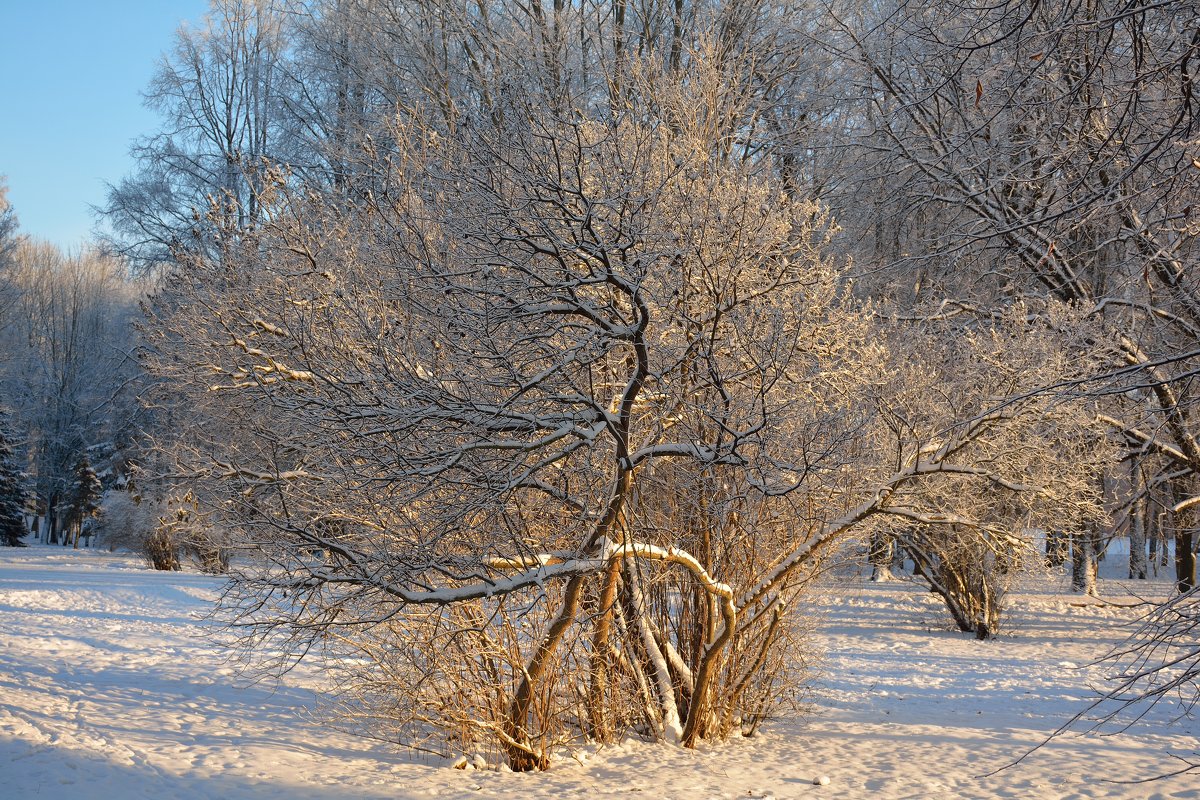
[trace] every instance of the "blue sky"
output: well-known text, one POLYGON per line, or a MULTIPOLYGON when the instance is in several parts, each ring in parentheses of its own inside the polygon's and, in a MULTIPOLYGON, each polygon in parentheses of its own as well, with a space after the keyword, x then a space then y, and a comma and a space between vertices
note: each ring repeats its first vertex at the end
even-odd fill
POLYGON ((107 183, 114 183, 133 169, 127 153, 132 139, 156 129, 157 116, 142 106, 142 94, 162 53, 170 48, 175 30, 182 21, 201 19, 209 7, 207 0, 0 0, 0 174, 7 175, 9 194, 24 233, 70 248, 78 248, 96 224, 88 207, 104 203, 107 183))

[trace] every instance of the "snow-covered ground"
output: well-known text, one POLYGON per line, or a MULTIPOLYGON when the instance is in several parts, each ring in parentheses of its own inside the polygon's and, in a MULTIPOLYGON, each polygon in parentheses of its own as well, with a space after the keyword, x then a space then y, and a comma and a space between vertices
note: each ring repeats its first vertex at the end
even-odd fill
MULTIPOLYGON (((1103 673, 1089 663, 1120 638, 1134 611, 1109 605, 1083 605, 1061 585, 1017 595, 1004 637, 983 644, 949 630, 936 599, 906 584, 830 586, 812 600, 821 612, 822 675, 808 712, 771 722, 761 735, 696 752, 633 742, 563 761, 541 775, 459 770, 320 727, 302 714, 319 685, 318 676, 299 670, 281 686, 240 688, 198 621, 219 582, 205 575, 153 573, 129 556, 35 546, 24 549, 0 548, 0 798, 286 798, 296 800, 323 798, 518 797, 779 798, 1200 798, 1200 774, 1141 784, 1118 783, 1178 769, 1170 754, 1189 755, 1200 749, 1195 721, 1165 728, 1159 715, 1118 737, 1069 737, 1057 740, 1012 769, 984 777, 1029 750, 1085 703, 1103 673), (812 784, 824 774, 829 785, 812 784)), ((1123 584, 1105 581, 1106 600, 1125 600, 1123 584)), ((1138 584, 1142 593, 1165 592, 1166 583, 1138 584)))

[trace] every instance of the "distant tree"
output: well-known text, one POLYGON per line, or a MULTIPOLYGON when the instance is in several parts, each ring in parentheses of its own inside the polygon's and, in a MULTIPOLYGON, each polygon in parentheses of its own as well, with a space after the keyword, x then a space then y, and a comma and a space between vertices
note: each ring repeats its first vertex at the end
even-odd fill
POLYGON ((28 490, 24 474, 15 455, 13 445, 13 432, 4 417, 0 415, 0 544, 7 546, 22 546, 21 540, 27 533, 24 516, 28 494, 28 490))
POLYGON ((80 535, 83 525, 99 511, 103 491, 101 482, 86 453, 80 457, 75 468, 73 485, 68 501, 67 517, 69 536, 74 548, 78 548, 80 535))
POLYGON ((50 244, 24 241, 19 245, 7 279, 16 299, 8 316, 9 324, 0 329, 0 402, 13 408, 15 418, 29 446, 35 492, 47 516, 46 541, 57 542, 62 534, 80 452, 90 446, 105 445, 92 455, 110 461, 117 457, 119 444, 130 438, 129 424, 134 408, 129 385, 136 372, 130 353, 139 285, 130 280, 123 262, 91 251, 69 256, 50 244))
POLYGON ((183 546, 179 532, 179 522, 187 514, 171 508, 166 498, 149 496, 137 491, 120 490, 108 493, 104 498, 98 520, 100 543, 111 550, 120 548, 140 553, 151 567, 158 570, 172 571, 181 569, 180 556, 183 546))
POLYGON ((1090 413, 1078 404, 1021 400, 1021 387, 1088 370, 1094 335, 1080 311, 1052 302, 1015 305, 1005 315, 955 315, 948 319, 904 322, 889 337, 897 360, 890 371, 905 376, 888 395, 887 420, 899 445, 922 452, 943 428, 955 428, 955 416, 965 413, 992 416, 992 429, 958 454, 959 462, 972 465, 955 476, 951 471, 921 486, 922 513, 894 513, 884 530, 896 539, 914 563, 913 577, 941 597, 958 628, 983 640, 999 633, 1008 590, 1019 576, 1044 571, 1034 532, 1056 524, 1071 530, 1102 525, 1106 521, 1095 475, 1114 455, 1090 413), (991 475, 990 483, 965 483, 964 475, 991 475))
MULTIPOLYGON (((7 186, 3 176, 0 176, 0 343, 2 343, 5 330, 12 324, 19 293, 14 283, 11 269, 19 241, 17 217, 7 198, 7 186)), ((11 356, 8 348, 0 346, 0 370, 11 356)))
POLYGON ((142 544, 142 551, 154 569, 165 571, 177 571, 182 569, 180 554, 184 544, 183 537, 188 520, 188 512, 186 507, 178 506, 174 508, 167 508, 142 544))
POLYGON ((0 175, 0 271, 10 262, 19 239, 18 232, 18 221, 14 210, 7 197, 8 188, 4 176, 0 175))
POLYGON ((1145 477, 1143 473, 1143 463, 1149 459, 1134 457, 1129 457, 1128 462, 1128 495, 1119 510, 1123 515, 1123 526, 1127 534, 1129 543, 1128 578, 1132 579, 1145 580, 1148 576, 1147 547, 1148 534, 1151 530, 1148 517, 1145 477))
POLYGON ((1073 532, 1070 540, 1071 554, 1071 588, 1073 592, 1096 596, 1099 592, 1097 584, 1098 577, 1099 557, 1102 544, 1101 531, 1094 527, 1086 527, 1073 532))
POLYGON ((108 203, 102 211, 116 234, 109 243, 139 267, 147 268, 171 261, 175 252, 201 245, 207 238, 199 235, 215 225, 226 229, 252 226, 259 217, 258 196, 266 162, 282 160, 277 152, 280 64, 284 48, 283 15, 277 3, 254 0, 214 0, 209 15, 197 26, 180 27, 172 50, 164 55, 145 94, 145 103, 163 117, 163 130, 137 141, 130 151, 137 165, 135 173, 109 189, 108 203))
POLYGON ((159 516, 162 512, 162 504, 154 499, 148 498, 134 491, 119 490, 106 493, 98 514, 98 528, 99 544, 112 550, 120 548, 145 554, 145 544, 152 535, 159 516))

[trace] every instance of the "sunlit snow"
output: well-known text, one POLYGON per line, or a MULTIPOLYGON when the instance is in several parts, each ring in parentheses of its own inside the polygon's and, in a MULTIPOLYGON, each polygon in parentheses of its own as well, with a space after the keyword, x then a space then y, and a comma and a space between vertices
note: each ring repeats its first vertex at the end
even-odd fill
MULTIPOLYGON (((1018 593, 1005 635, 988 643, 951 631, 937 600, 907 583, 867 584, 856 578, 825 586, 811 601, 819 617, 820 676, 805 710, 776 719, 758 736, 696 751, 632 741, 559 759, 547 774, 512 774, 464 753, 465 769, 324 728, 305 713, 320 686, 318 674, 302 669, 277 686, 244 686, 204 632, 200 618, 220 584, 217 578, 185 573, 154 573, 129 556, 38 546, 0 550, 0 798, 332 798, 516 797, 775 798, 1197 798, 1200 788, 1194 774, 1142 785, 1110 782, 1150 777, 1179 767, 1170 754, 1188 755, 1199 749, 1194 720, 1168 728, 1159 712, 1119 737, 1069 737, 1057 740, 1016 767, 984 777, 1025 753, 1083 705, 1104 672, 1091 662, 1119 638, 1135 611, 1071 595, 1063 582, 1048 591, 1018 593)), ((1163 579, 1146 583, 1104 581, 1108 601, 1122 599, 1128 586, 1144 593, 1166 591, 1163 579)), ((1124 566, 1109 559, 1104 567, 1114 574, 1124 566)))

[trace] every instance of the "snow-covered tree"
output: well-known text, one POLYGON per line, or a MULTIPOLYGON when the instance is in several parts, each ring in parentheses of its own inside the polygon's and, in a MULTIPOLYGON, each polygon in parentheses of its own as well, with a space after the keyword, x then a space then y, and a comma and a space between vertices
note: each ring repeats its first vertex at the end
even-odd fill
POLYGON ((163 511, 160 503, 135 492, 119 490, 106 493, 103 497, 98 517, 98 544, 114 550, 120 548, 144 553, 144 544, 153 532, 163 511))
POLYGON ((163 130, 138 140, 131 149, 138 171, 111 188, 104 214, 115 234, 109 244, 143 269, 172 262, 174 251, 197 246, 208 239, 199 235, 213 224, 249 227, 259 218, 257 203, 263 172, 271 162, 285 161, 281 129, 281 63, 286 45, 282 9, 278 3, 259 0, 213 0, 209 13, 199 25, 179 28, 173 49, 162 58, 146 93, 146 104, 162 116, 163 130))
POLYGON ((45 243, 21 242, 8 276, 16 298, 8 326, 0 330, 0 347, 8 358, 0 363, 0 399, 14 409, 14 418, 29 446, 34 487, 40 508, 47 518, 47 540, 57 542, 63 530, 78 458, 89 447, 102 445, 101 450, 119 457, 120 449, 131 436, 129 429, 134 414, 128 388, 136 368, 130 353, 138 286, 130 281, 122 263, 90 250, 70 257, 45 243))
POLYGON ((99 510, 103 492, 102 484, 86 452, 77 461, 74 471, 73 482, 68 495, 66 512, 68 535, 73 547, 77 548, 82 529, 99 510))
MULTIPOLYGON (((998 309, 1021 297, 1052 297, 1090 311, 1097 321, 1096 348, 1110 355, 1093 384, 1068 384, 1066 391, 1105 394, 1100 416, 1134 457, 1149 455, 1168 466, 1162 476, 1200 471, 1191 376, 1198 365, 1195 347, 1200 316, 1193 262, 1197 244, 1192 201, 1200 182, 1193 151, 1198 105, 1193 89, 1195 42, 1188 26, 1195 10, 1185 1, 1136 6, 1106 1, 1031 6, 948 1, 933 3, 836 4, 830 7, 828 35, 813 38, 813 46, 838 54, 854 79, 846 81, 843 151, 858 153, 830 202, 847 231, 848 245, 861 255, 884 256, 867 277, 873 288, 931 314, 946 302, 998 309)), ((1193 525, 1177 526, 1177 578, 1182 591, 1195 584, 1193 525)), ((1089 533, 1081 532, 1076 549, 1082 582, 1095 568, 1089 533)), ((1197 494, 1190 486, 1172 506, 1197 494)))
POLYGON ((455 681, 398 679, 442 651, 438 630, 480 628, 474 646, 492 654, 493 688, 458 710, 477 734, 495 736, 516 768, 544 766, 570 701, 564 667, 579 658, 590 664, 589 701, 649 731, 693 741, 738 723, 720 699, 753 678, 755 659, 746 657, 741 675, 722 670, 735 635, 750 654, 780 627, 771 623, 796 584, 781 571, 738 618, 731 580, 754 585, 746 568, 769 569, 766 541, 783 548, 816 532, 784 511, 806 470, 819 468, 821 448, 854 433, 854 417, 844 403, 809 403, 799 383, 844 387, 829 396, 849 397, 868 367, 873 353, 864 317, 844 302, 833 266, 818 251, 825 223, 818 207, 784 198, 758 165, 725 159, 692 115, 699 96, 663 97, 667 119, 647 125, 630 115, 607 121, 551 115, 517 101, 498 127, 465 127, 454 140, 409 123, 394 136, 406 149, 380 157, 371 179, 390 183, 351 206, 284 192, 251 247, 188 268, 170 289, 189 300, 161 321, 164 355, 157 365, 172 395, 213 418, 242 420, 236 437, 199 424, 226 443, 194 441, 195 454, 216 444, 217 462, 187 464, 208 503, 285 572, 241 575, 241 598, 267 593, 273 614, 246 619, 298 638, 331 635, 342 623, 279 628, 275 614, 375 605, 378 624, 349 639, 366 654, 384 653, 390 691, 413 694, 399 708, 414 726, 443 691, 483 680, 471 656, 442 667, 455 681), (664 580, 699 593, 699 616, 684 653, 671 625, 653 622, 655 608, 670 614, 664 580), (192 365, 206 345, 224 341, 202 385, 192 365), (237 257, 240 270, 226 279, 211 271, 237 257), (731 534, 700 547, 720 519, 731 534), (691 498, 709 486, 709 509, 696 508, 691 498), (196 327, 180 354, 174 332, 196 327), (690 513, 695 540, 679 536, 690 513), (640 685, 646 694, 633 705, 626 693, 640 685), (791 430, 813 431, 797 444, 791 430))
POLYGON ((8 188, 4 175, 0 175, 0 273, 10 263, 19 240, 18 230, 19 226, 15 211, 7 196, 8 188))
POLYGON ((25 473, 17 457, 14 447, 14 431, 8 424, 7 415, 0 415, 0 543, 7 546, 20 546, 28 532, 25 520, 25 516, 29 494, 25 473))
POLYGON ((914 577, 943 599, 957 627, 985 639, 999 632, 1008 589, 1018 577, 1045 570, 1037 546, 1037 532, 1053 526, 1072 531, 1102 525, 1106 518, 1095 474, 1114 458, 1103 431, 1084 404, 1063 402, 1036 391, 1041 384, 1085 374, 1103 358, 1094 352, 1093 333, 1083 313, 1053 301, 1016 305, 1003 314, 952 314, 943 319, 896 320, 888 338, 893 348, 893 371, 904 376, 892 391, 880 396, 886 433, 880 440, 881 448, 921 451, 958 426, 988 425, 954 457, 959 467, 925 479, 912 493, 892 500, 899 508, 885 509, 879 530, 896 540, 914 563, 914 577))
MULTIPOLYGON (((13 279, 12 269, 18 244, 21 240, 18 234, 18 221, 14 210, 7 197, 8 188, 5 181, 4 176, 0 175, 0 342, 4 339, 6 329, 13 324, 19 293, 13 279)), ((0 370, 12 354, 0 351, 0 370)))
MULTIPOLYGON (((1042 506, 1086 504, 1052 475, 1051 437, 1027 435, 1051 411, 1042 397, 1003 398, 1044 373, 1015 367, 995 387, 939 393, 920 370, 894 375, 890 363, 921 364, 921 352, 889 353, 876 313, 855 297, 842 265, 824 253, 833 226, 824 211, 782 180, 769 153, 749 154, 739 139, 758 85, 752 57, 732 57, 715 39, 690 51, 686 72, 655 55, 629 67, 626 103, 586 110, 562 103, 544 86, 518 83, 448 131, 440 114, 406 108, 336 188, 305 186, 283 171, 272 176, 255 230, 234 229, 191 257, 164 288, 148 333, 163 412, 187 421, 165 448, 204 511, 254 553, 237 571, 224 605, 252 647, 267 641, 286 659, 322 650, 348 670, 358 715, 404 738, 482 742, 501 751, 515 769, 543 768, 554 744, 586 735, 602 740, 630 729, 691 744, 754 726, 778 692, 799 594, 822 559, 875 519, 984 529, 1000 523, 1000 500, 975 502, 967 488, 1038 496, 1042 506)), ((999 360, 988 338, 1005 336, 999 323, 964 343, 962 357, 999 360)))

